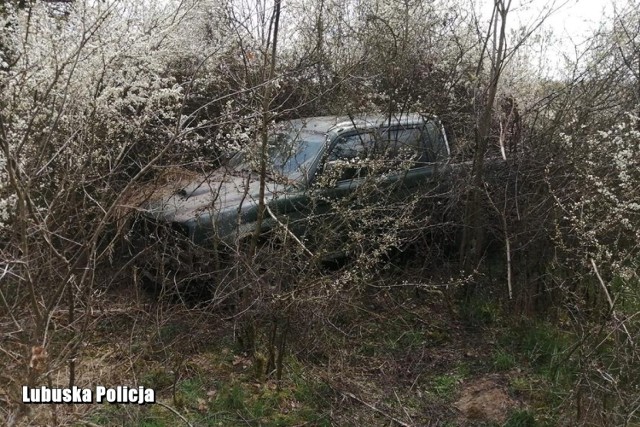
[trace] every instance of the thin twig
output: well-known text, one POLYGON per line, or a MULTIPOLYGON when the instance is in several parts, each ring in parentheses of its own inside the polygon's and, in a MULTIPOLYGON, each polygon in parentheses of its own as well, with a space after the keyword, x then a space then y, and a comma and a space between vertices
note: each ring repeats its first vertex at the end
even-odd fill
POLYGON ((608 302, 610 309, 613 310, 614 306, 614 304, 609 292, 598 270, 594 260, 590 259, 591 264, 594 270, 596 276, 604 292, 608 302))
MULTIPOLYGON (((15 317, 13 313, 13 311, 5 297, 3 291, 2 293, 2 289, 0 289, 0 297, 2 300, 3 304, 5 308, 9 314, 14 324, 18 329, 20 331, 22 331, 22 327, 15 317)), ((7 273, 10 273, 8 264, 6 264, 5 267, 3 274, 0 276, 0 280, 4 278, 7 273)), ((18 275, 17 277, 21 279, 18 275)))
POLYGON ((382 415, 400 425, 404 427, 411 427, 411 425, 406 423, 403 421, 383 411, 363 400, 359 398, 352 393, 339 391, 343 396, 351 398, 357 401, 378 413, 382 415))
POLYGON ((190 427, 193 427, 193 425, 182 415, 176 410, 170 406, 158 401, 156 404, 161 406, 167 409, 172 412, 181 419, 190 427))
POLYGON ((606 296, 611 312, 613 319, 618 322, 626 334, 630 344, 633 346, 634 342, 631 335, 628 330, 624 322, 625 321, 620 321, 614 308, 614 302, 611 297, 609 292, 598 270, 594 260, 590 259, 591 264, 594 270, 596 276, 606 296))
POLYGON ((283 228, 292 239, 298 243, 307 254, 313 257, 314 255, 294 233, 289 229, 287 225, 281 222, 275 215, 267 204, 265 204, 266 209, 270 216, 275 220, 277 224, 283 228))
POLYGON ((394 394, 398 403, 405 414, 409 419, 413 424, 413 422, 412 418, 410 415, 407 410, 402 403, 396 391, 394 389, 394 394))
POLYGON ((508 225, 505 212, 501 212, 493 201, 487 188, 485 184, 485 192, 489 201, 496 212, 500 215, 505 241, 505 245, 507 268, 507 277, 508 291, 509 299, 512 299, 512 281, 511 258, 511 254, 510 241, 508 231, 508 225))

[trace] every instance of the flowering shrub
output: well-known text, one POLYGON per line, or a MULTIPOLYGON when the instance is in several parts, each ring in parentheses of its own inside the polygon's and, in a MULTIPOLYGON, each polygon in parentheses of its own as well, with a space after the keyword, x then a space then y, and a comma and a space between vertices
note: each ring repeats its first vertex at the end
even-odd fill
POLYGON ((566 216, 579 239, 580 256, 585 260, 590 258, 594 260, 612 275, 617 275, 628 280, 638 280, 637 274, 640 258, 640 249, 636 246, 640 238, 640 141, 639 118, 628 112, 623 118, 606 131, 600 130, 587 135, 583 141, 575 141, 569 136, 565 135, 563 139, 568 149, 576 151, 576 174, 575 179, 581 191, 572 203, 565 206, 567 210, 566 216))
MULTIPOLYGON (((117 275, 111 274, 104 280, 97 279, 113 259, 118 236, 122 233, 122 223, 117 221, 124 210, 126 190, 152 175, 161 158, 171 165, 188 140, 192 129, 179 121, 186 91, 166 69, 168 61, 177 48, 175 44, 192 22, 195 2, 166 2, 162 3, 118 2, 75 2, 61 6, 43 2, 30 2, 26 8, 3 3, 0 7, 0 189, 0 274, 2 278, 2 313, 17 313, 19 330, 28 331, 22 345, 48 347, 50 343, 64 341, 60 351, 51 358, 49 368, 55 370, 67 364, 72 384, 75 376, 75 359, 86 328, 75 323, 75 307, 89 308, 93 300, 117 275), (51 313, 59 307, 63 298, 69 314, 66 319, 71 335, 60 337, 52 327, 51 313)), ((17 383, 36 383, 41 373, 29 369, 17 383)))
POLYGON ((569 121, 562 127, 564 133, 555 128, 552 134, 535 134, 531 141, 525 141, 524 153, 520 155, 517 183, 519 191, 509 202, 517 215, 511 220, 511 227, 521 235, 522 242, 517 245, 527 249, 524 255, 533 263, 538 259, 530 257, 531 245, 541 244, 547 249, 540 249, 540 259, 544 259, 549 268, 561 267, 565 270, 555 283, 571 282, 570 290, 581 289, 582 280, 589 282, 594 278, 592 260, 606 281, 624 282, 637 292, 640 249, 637 244, 640 239, 640 186, 640 135, 637 116, 631 113, 623 113, 617 121, 604 120, 596 124, 598 118, 594 118, 586 126, 569 121), (530 216, 521 218, 530 209, 530 216))

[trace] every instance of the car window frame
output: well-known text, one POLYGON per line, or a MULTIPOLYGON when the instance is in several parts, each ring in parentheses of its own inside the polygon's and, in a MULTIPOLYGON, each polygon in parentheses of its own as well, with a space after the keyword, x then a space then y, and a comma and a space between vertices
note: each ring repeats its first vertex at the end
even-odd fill
MULTIPOLYGON (((420 121, 422 122, 404 124, 400 123, 389 126, 385 125, 358 129, 353 129, 335 136, 330 142, 318 166, 316 175, 322 174, 332 152, 341 140, 353 137, 359 135, 364 135, 378 132, 382 134, 419 128, 422 135, 423 131, 430 137, 427 127, 429 121, 420 121)), ((367 174, 362 176, 340 179, 336 180, 336 184, 358 180, 362 180, 372 176, 367 174)), ((431 166, 438 161, 430 161, 428 162, 423 162, 418 166, 412 167, 401 173, 407 173, 408 171, 431 166)), ((420 144, 421 157, 430 155, 428 144, 420 144)), ((436 130, 440 132, 438 124, 434 122, 433 124, 436 130)), ((392 175, 402 175, 398 173, 392 175)), ((382 175, 375 175, 379 177, 382 175)))

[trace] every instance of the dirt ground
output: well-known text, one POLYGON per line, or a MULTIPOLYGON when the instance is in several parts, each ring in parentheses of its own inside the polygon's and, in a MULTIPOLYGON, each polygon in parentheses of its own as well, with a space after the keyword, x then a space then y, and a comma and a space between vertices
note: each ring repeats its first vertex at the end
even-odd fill
POLYGON ((460 396, 453 405, 462 413, 459 419, 460 422, 471 422, 476 421, 496 423, 501 425, 506 422, 510 413, 521 405, 509 395, 509 391, 505 385, 505 379, 495 375, 488 375, 482 377, 476 378, 463 383, 461 387, 460 396))

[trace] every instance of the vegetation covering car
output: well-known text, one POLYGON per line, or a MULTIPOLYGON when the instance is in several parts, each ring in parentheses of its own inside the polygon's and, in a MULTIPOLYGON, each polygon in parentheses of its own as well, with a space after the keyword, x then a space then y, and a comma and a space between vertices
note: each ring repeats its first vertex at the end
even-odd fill
MULTIPOLYGON (((266 212, 260 224, 261 232, 266 232, 278 225, 286 226, 288 232, 304 240, 312 229, 309 218, 317 219, 331 208, 330 200, 352 194, 365 184, 381 188, 395 185, 393 192, 411 193, 419 190, 421 182, 432 181, 436 174, 447 168, 450 151, 444 128, 436 117, 413 113, 395 116, 371 115, 356 117, 316 117, 280 122, 271 134, 267 151, 266 172, 263 176, 266 212)), ((172 271, 183 269, 193 262, 190 253, 181 260, 177 248, 171 248, 166 235, 157 234, 157 224, 164 224, 191 243, 218 251, 225 248, 236 248, 238 243, 252 236, 257 226, 261 180, 259 150, 246 149, 238 153, 224 166, 206 176, 201 176, 176 191, 146 203, 144 207, 147 236, 162 242, 165 247, 163 259, 154 261, 166 264, 169 259, 173 264, 172 271)))

